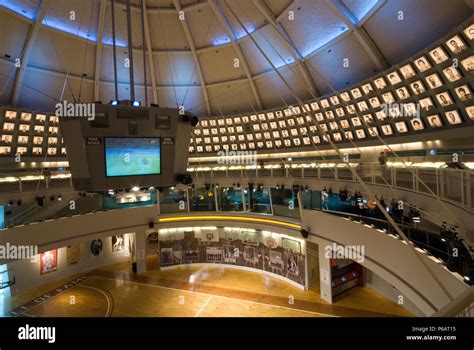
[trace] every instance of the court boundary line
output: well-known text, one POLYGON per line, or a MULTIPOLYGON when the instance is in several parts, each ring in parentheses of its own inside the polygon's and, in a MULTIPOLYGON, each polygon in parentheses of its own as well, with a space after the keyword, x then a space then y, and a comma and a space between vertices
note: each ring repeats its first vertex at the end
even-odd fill
POLYGON ((111 302, 109 297, 101 288, 93 286, 87 285, 77 285, 80 287, 92 289, 97 291, 105 296, 107 301, 107 309, 106 313, 104 317, 110 317, 112 312, 111 306, 111 302))
POLYGON ((204 309, 212 298, 212 297, 211 295, 201 307, 195 315, 194 318, 195 316, 195 318, 199 316, 199 315, 204 309))
MULTIPOLYGON (((93 289, 99 292, 105 296, 108 304, 107 311, 106 315, 103 317, 110 317, 110 315, 108 316, 111 304, 109 298, 104 291, 100 291, 98 287, 79 285, 81 284, 76 284, 75 286, 68 288, 63 291, 58 293, 47 299, 38 303, 16 316, 14 317, 21 317, 22 315, 34 318, 39 317, 29 314, 26 312, 30 311, 47 302, 50 300, 54 299, 60 295, 65 293, 67 291, 71 290, 76 287, 83 287, 93 289)), ((49 317, 47 316, 38 316, 41 317, 49 317)))
MULTIPOLYGON (((7 311, 10 313, 15 310, 15 309, 24 307, 26 305, 30 302, 40 298, 43 298, 43 296, 54 290, 59 290, 57 289, 64 288, 64 289, 63 290, 49 297, 42 301, 37 303, 31 307, 26 309, 25 311, 19 313, 12 317, 21 317, 21 315, 24 315, 27 311, 32 309, 44 303, 49 300, 54 298, 68 290, 80 284, 88 278, 88 275, 82 275, 77 278, 76 279, 64 284, 57 287, 44 293, 36 298, 26 302, 16 308, 12 309, 13 310, 7 311), (72 285, 74 286, 65 288, 64 287, 70 284, 74 284, 72 285), (75 282, 76 280, 80 280, 79 282, 75 282)), ((30 315, 29 317, 35 317, 30 315)))
MULTIPOLYGON (((200 295, 207 296, 222 298, 235 301, 252 303, 253 304, 272 307, 277 308, 293 311, 308 313, 322 316, 339 318, 339 316, 321 313, 312 311, 289 307, 269 304, 253 301, 246 300, 244 299, 240 299, 224 296, 212 294, 181 289, 161 286, 139 282, 122 279, 122 282, 132 283, 140 285, 177 291, 200 295)), ((115 279, 107 277, 94 275, 90 275, 90 277, 95 277, 115 281, 115 279)))

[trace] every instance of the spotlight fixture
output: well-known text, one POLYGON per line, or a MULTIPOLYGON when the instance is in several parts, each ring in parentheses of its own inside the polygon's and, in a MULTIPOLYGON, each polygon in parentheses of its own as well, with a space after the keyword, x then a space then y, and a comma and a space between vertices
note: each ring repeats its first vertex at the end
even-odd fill
POLYGON ((287 160, 288 162, 292 162, 292 158, 290 157, 288 157, 287 160))
POLYGON ((110 103, 110 105, 115 106, 116 106, 120 103, 119 102, 118 100, 111 100, 110 103))
POLYGON ((21 206, 22 204, 22 200, 19 198, 17 201, 17 206, 21 206))
POLYGON ((137 192, 141 189, 137 186, 135 186, 131 188, 131 191, 133 192, 137 192))
POLYGON ((8 203, 8 206, 13 206, 14 204, 13 200, 11 198, 8 203))
POLYGON ((57 198, 58 201, 62 201, 62 196, 60 193, 57 198))
POLYGON ((139 101, 133 101, 132 104, 133 107, 140 107, 141 106, 141 102, 139 101))

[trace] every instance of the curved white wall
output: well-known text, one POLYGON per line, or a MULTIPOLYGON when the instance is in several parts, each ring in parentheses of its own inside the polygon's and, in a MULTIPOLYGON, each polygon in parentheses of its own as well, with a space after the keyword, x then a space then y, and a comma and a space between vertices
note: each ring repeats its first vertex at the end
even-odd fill
MULTIPOLYGON (((404 296, 413 302, 426 315, 430 315, 448 303, 450 299, 444 292, 417 257, 410 247, 401 241, 375 229, 343 218, 322 212, 310 210, 302 210, 303 216, 303 228, 309 227, 311 233, 308 239, 318 244, 320 248, 330 245, 334 242, 340 245, 358 245, 364 247, 365 259, 361 264, 381 277, 402 292, 404 296)), ((454 298, 461 294, 468 287, 462 280, 461 276, 449 272, 446 268, 432 260, 425 254, 416 252, 430 267, 437 277, 454 298)))

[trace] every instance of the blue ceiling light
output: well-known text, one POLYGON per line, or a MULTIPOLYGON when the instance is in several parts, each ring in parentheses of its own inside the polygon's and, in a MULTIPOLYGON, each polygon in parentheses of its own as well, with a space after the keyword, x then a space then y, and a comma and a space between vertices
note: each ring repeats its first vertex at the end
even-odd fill
POLYGON ((133 107, 140 107, 141 106, 141 102, 139 101, 133 101, 132 104, 133 107))
POLYGON ((0 7, 3 7, 31 20, 35 18, 35 15, 36 9, 33 8, 29 9, 23 8, 25 7, 21 4, 13 3, 15 2, 0 1, 0 7))
POLYGON ((119 102, 118 100, 111 100, 110 103, 110 105, 115 106, 116 106, 120 103, 119 102))

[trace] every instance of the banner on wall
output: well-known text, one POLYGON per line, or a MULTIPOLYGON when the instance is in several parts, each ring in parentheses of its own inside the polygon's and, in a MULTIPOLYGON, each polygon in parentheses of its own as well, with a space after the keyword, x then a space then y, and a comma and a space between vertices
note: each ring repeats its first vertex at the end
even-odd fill
POLYGON ((67 247, 67 266, 71 266, 79 263, 80 261, 81 249, 81 245, 79 244, 74 244, 76 245, 71 245, 67 247))
POLYGON ((103 243, 101 239, 96 239, 98 240, 92 240, 90 244, 90 248, 91 258, 94 259, 101 258, 103 254, 103 243))
POLYGON ((281 270, 283 269, 284 265, 282 254, 281 252, 275 251, 270 251, 269 254, 269 263, 271 267, 281 270))
POLYGON ((112 243, 112 251, 113 255, 125 254, 125 244, 124 235, 115 235, 111 237, 112 243))
POLYGON ((223 253, 221 247, 206 247, 206 250, 207 262, 214 263, 221 262, 223 253))
POLYGON ((255 247, 248 246, 244 246, 244 260, 248 262, 257 262, 258 260, 258 256, 255 247))
POLYGON ((57 270, 57 250, 52 250, 40 254, 40 271, 41 275, 53 272, 57 270))
POLYGON ((223 247, 224 253, 222 254, 224 254, 223 258, 224 262, 229 263, 236 263, 239 256, 239 248, 232 245, 224 245, 223 247))
POLYGON ((299 273, 298 266, 298 256, 292 253, 288 253, 287 258, 287 268, 288 274, 296 275, 296 277, 299 273))

